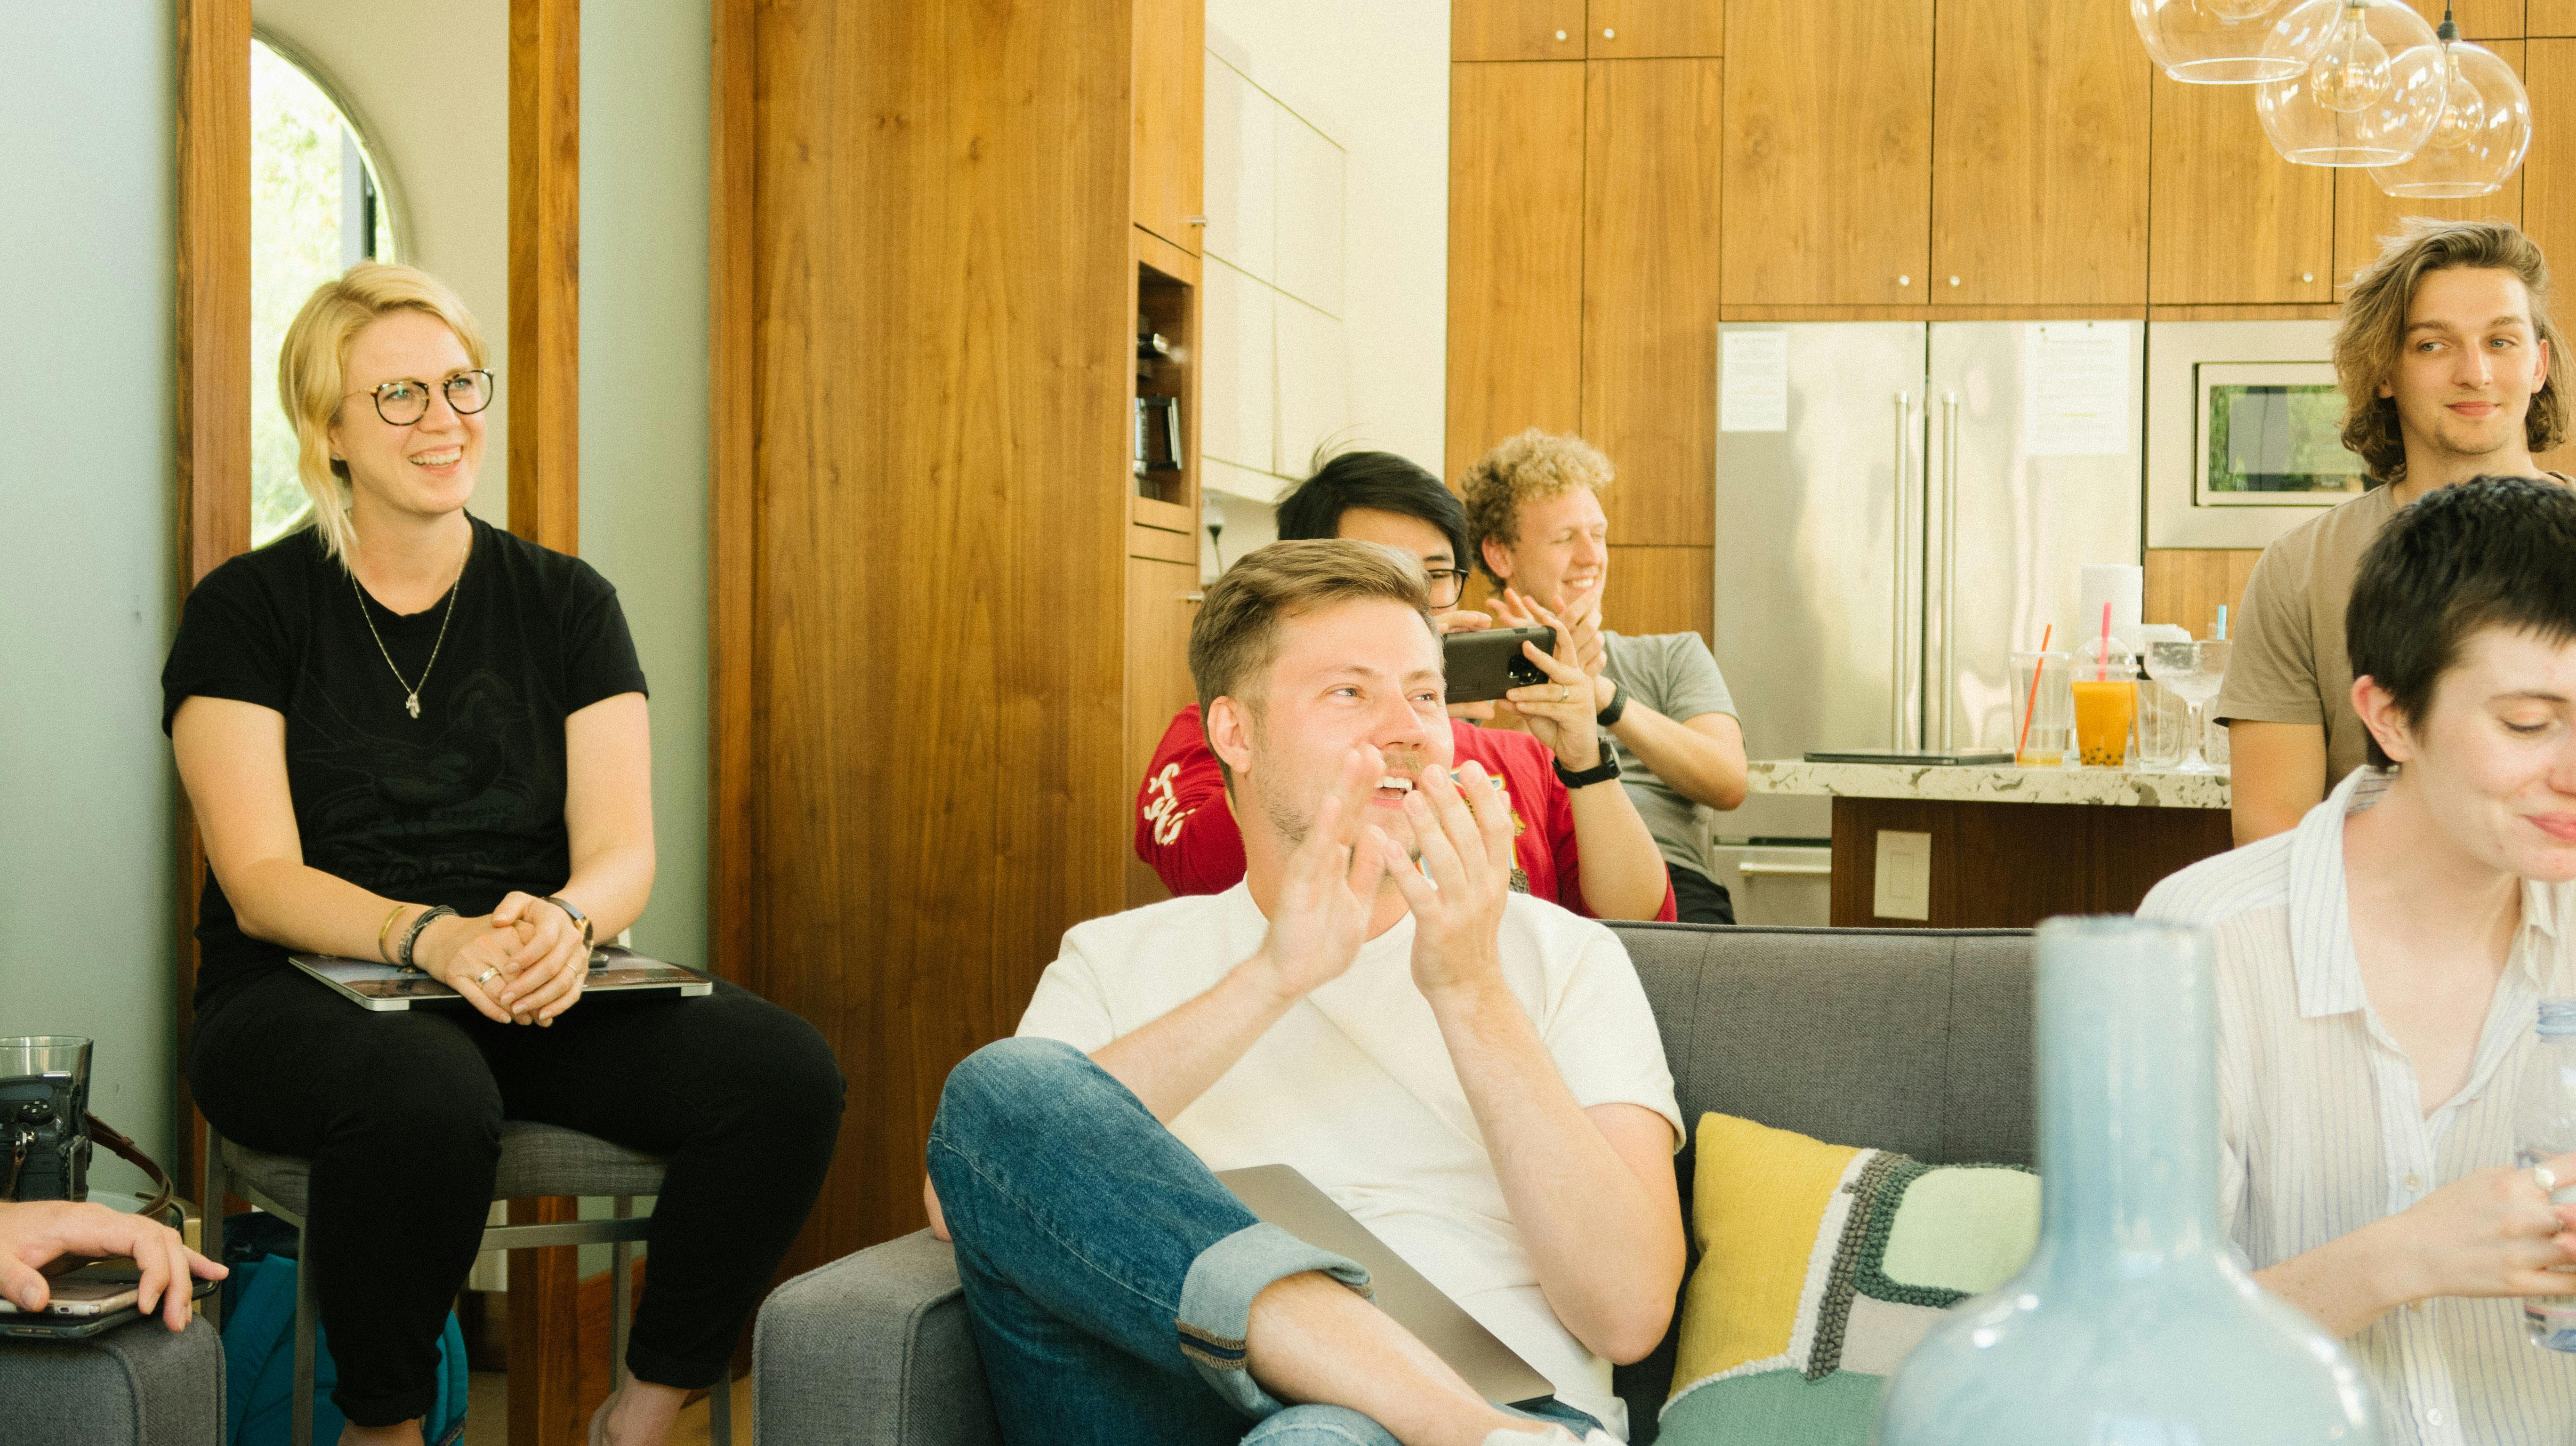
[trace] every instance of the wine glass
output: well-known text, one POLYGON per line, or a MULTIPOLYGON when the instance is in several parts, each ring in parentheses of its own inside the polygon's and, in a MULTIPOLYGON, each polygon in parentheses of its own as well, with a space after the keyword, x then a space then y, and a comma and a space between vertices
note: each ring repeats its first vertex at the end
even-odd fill
POLYGON ((2147 675, 2171 690, 2189 705, 2189 753, 2176 771, 2190 773, 2213 773, 2219 770, 2206 761, 2203 750, 2203 709, 2220 691, 2228 661, 2230 644, 2220 640, 2151 642, 2147 660, 2147 675))

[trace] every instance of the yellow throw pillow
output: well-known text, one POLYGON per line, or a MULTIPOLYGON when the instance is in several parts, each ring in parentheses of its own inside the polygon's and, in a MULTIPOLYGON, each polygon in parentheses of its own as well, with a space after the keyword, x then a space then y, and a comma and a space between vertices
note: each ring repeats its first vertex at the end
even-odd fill
POLYGON ((1893 1152, 1835 1145, 1713 1112, 1700 1120, 1691 1229, 1702 1257, 1685 1291, 1673 1391, 1661 1416, 1662 1440, 1681 1446, 1726 1441, 1867 1442, 1882 1382, 1948 1306, 2002 1284, 2024 1265, 2037 1239, 2040 1199, 2038 1177, 2022 1167, 1997 1165, 1930 1166, 1893 1152))

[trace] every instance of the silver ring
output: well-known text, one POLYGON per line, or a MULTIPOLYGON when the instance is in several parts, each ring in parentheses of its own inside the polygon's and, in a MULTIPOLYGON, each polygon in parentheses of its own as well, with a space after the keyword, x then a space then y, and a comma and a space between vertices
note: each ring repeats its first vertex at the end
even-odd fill
POLYGON ((499 973, 497 966, 488 967, 474 978, 474 982, 479 986, 487 983, 499 973))
POLYGON ((1570 701, 1570 685, 1559 684, 1559 702, 1564 703, 1570 701))
POLYGON ((2545 1165, 2534 1165, 2532 1169, 2533 1178, 2545 1196, 2553 1194, 2559 1182, 2554 1172, 2545 1165))

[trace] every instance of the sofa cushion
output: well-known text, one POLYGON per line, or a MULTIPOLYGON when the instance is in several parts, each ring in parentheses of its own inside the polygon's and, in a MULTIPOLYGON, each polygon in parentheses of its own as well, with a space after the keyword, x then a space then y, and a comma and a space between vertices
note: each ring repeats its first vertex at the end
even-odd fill
POLYGON ((1660 1418, 1666 1446, 1739 1441, 1866 1442, 1884 1379, 1952 1304, 2002 1284, 2025 1263, 2037 1238, 2040 1202, 2037 1178, 2008 1164, 1928 1166, 1898 1153, 1830 1144, 1730 1116, 1711 1114, 1700 1122, 1696 1141, 1700 1162, 1690 1230, 1703 1259, 1686 1289, 1673 1397, 1660 1418))
MULTIPOLYGON (((1968 1161, 2026 1164, 2032 1159, 2034 1127, 2031 1039, 2031 938, 2027 932, 1724 927, 1624 922, 1611 925, 1632 958, 1658 1022, 1685 1119, 1721 1112, 1820 1138, 1884 1148, 1933 1164, 1968 1161)), ((1672 1382, 1679 1332, 1677 1326, 1648 1358, 1616 1369, 1615 1388, 1628 1404, 1633 1441, 1650 1444, 1672 1382)), ((1688 1144, 1676 1162, 1684 1202, 1692 1198, 1697 1147, 1688 1144)))
POLYGON ((2028 1164, 2032 1148, 2030 936, 2024 931, 1825 930, 1622 924, 1615 928, 1634 962, 1659 1024, 1685 1119, 1716 1111, 1823 1138, 1861 1142, 1935 1163, 1969 1159, 2028 1164))

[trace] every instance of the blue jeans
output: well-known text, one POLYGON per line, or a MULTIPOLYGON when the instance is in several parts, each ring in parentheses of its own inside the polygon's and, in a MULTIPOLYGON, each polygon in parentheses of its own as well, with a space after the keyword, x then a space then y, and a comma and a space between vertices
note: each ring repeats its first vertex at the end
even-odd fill
MULTIPOLYGON (((1366 1271, 1259 1220, 1119 1082, 1070 1045, 1016 1038, 986 1046, 951 1072, 929 1137, 927 1166, 952 1235, 966 1304, 1003 1437, 1017 1446, 1091 1442, 1119 1446, 1393 1446, 1396 1438, 1361 1413, 1336 1406, 1283 1406, 1254 1382, 1245 1364, 1250 1303, 1264 1287, 1290 1275, 1319 1270, 1365 1293, 1366 1271)), ((1532 1419, 1562 1422, 1581 1434, 1598 1423, 1580 1411, 1550 1401, 1532 1419)))

